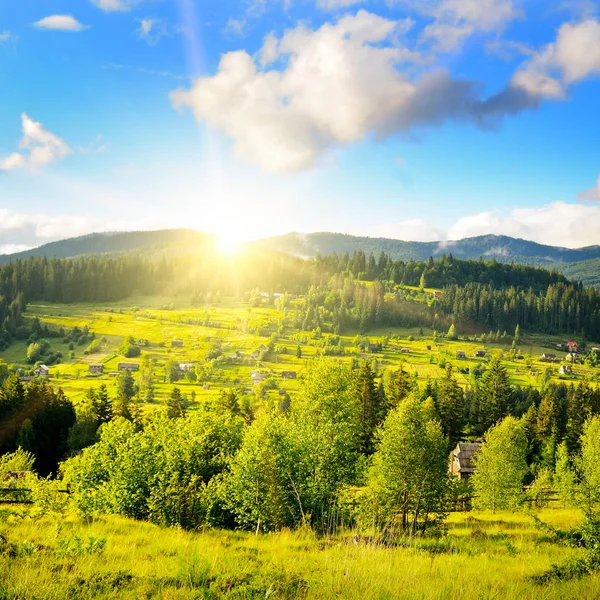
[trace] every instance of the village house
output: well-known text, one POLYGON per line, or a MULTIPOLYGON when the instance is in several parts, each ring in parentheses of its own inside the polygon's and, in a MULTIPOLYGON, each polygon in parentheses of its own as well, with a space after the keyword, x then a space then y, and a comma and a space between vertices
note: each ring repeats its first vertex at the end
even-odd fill
POLYGON ((466 359, 466 352, 464 351, 457 351, 455 355, 456 357, 456 359, 466 359))
POLYGON ((440 291, 434 291, 432 294, 433 297, 436 298, 441 298, 443 295, 444 294, 440 291))
POLYGON ((103 374, 104 366, 102 363, 91 363, 89 366, 89 374, 96 375, 101 375, 103 374))
POLYGON ((578 345, 575 341, 569 341, 565 343, 565 345, 567 349, 570 353, 577 353, 578 351, 578 345))
POLYGON ((121 374, 118 372, 110 372, 109 371, 108 376, 112 378, 117 377, 121 374))
POLYGON ((229 358, 230 358, 234 360, 242 359, 244 355, 243 352, 237 351, 230 354, 229 353, 229 358))
POLYGON ((204 384, 203 384, 202 388, 205 392, 206 391, 210 390, 210 385, 206 383, 204 384))
POLYGON ((286 396, 287 394, 286 390, 284 390, 280 389, 278 393, 279 393, 279 396, 286 396))
POLYGON ((262 344, 258 347, 258 351, 260 352, 264 352, 268 350, 267 346, 266 346, 263 344, 262 344))
POLYGON ((134 363, 120 362, 117 367, 118 371, 122 371, 126 370, 131 371, 139 371, 140 367, 138 363, 134 363))
POLYGON ((556 359, 556 355, 551 353, 543 353, 541 356, 541 360, 544 361, 552 361, 556 359))
POLYGON ((282 371, 281 374, 282 378, 285 379, 296 379, 297 377, 297 373, 294 371, 282 371))
POLYGON ((183 347, 184 345, 184 344, 183 340, 172 340, 171 345, 171 347, 183 347))
POLYGON ((43 377, 48 378, 50 373, 50 371, 49 367, 43 364, 35 368, 33 372, 35 377, 43 377))
POLYGON ((192 363, 180 363, 179 366, 180 371, 186 373, 194 369, 194 364, 192 363))
POLYGON ((429 345, 427 345, 426 348, 427 351, 431 351, 432 347, 429 345))
POLYGON ((379 344, 368 344, 368 348, 369 352, 374 353, 380 352, 381 348, 380 348, 379 344))
POLYGON ((559 368, 559 374, 563 375, 572 374, 572 369, 571 365, 561 365, 559 368))
POLYGON ((260 351, 258 350, 254 350, 256 351, 252 352, 251 357, 254 359, 258 359, 260 356, 260 351))
POLYGON ((479 350, 475 352, 475 357, 482 358, 486 356, 487 354, 488 353, 484 350, 479 350))
POLYGON ((409 354, 410 353, 410 349, 405 347, 400 349, 401 353, 405 354, 409 354))
POLYGON ((267 375, 266 373, 262 373, 257 370, 255 370, 251 372, 251 376, 253 381, 255 385, 258 383, 263 381, 267 379, 267 375))
POLYGON ((467 481, 474 472, 475 470, 474 464, 472 459, 476 452, 480 449, 481 445, 480 443, 464 443, 462 442, 457 444, 456 448, 452 451, 451 456, 450 473, 462 481, 467 481))

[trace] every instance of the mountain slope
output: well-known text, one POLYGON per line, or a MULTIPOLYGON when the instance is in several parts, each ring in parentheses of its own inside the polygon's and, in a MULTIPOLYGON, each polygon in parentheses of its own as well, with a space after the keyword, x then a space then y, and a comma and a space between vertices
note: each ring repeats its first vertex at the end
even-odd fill
POLYGON ((189 249, 203 245, 212 240, 213 236, 189 229, 173 229, 171 230, 118 232, 95 233, 84 236, 48 243, 36 248, 8 255, 0 255, 0 264, 13 260, 41 256, 63 258, 69 258, 82 255, 103 254, 118 254, 132 252, 142 252, 147 255, 156 252, 172 251, 178 247, 189 249))

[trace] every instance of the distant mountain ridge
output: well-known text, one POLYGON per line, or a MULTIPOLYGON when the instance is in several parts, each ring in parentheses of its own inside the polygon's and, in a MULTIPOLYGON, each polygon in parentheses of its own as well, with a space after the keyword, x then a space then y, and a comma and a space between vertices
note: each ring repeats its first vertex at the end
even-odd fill
POLYGON ((600 257, 600 246, 593 246, 576 249, 543 245, 535 242, 505 236, 485 235, 453 241, 435 242, 419 242, 405 241, 386 238, 358 237, 345 234, 329 233, 322 232, 309 234, 292 233, 259 241, 265 246, 303 256, 314 256, 318 253, 322 254, 341 253, 362 250, 368 254, 372 251, 375 255, 382 251, 397 260, 426 260, 431 256, 435 257, 450 253, 457 258, 470 259, 488 258, 506 262, 519 262, 545 266, 557 263, 583 261, 600 257))
MULTIPOLYGON (((368 255, 372 253, 377 257, 382 251, 396 260, 422 260, 451 253, 454 257, 464 259, 494 259, 500 262, 510 262, 559 270, 570 278, 582 281, 586 285, 600 286, 600 246, 591 246, 574 249, 545 245, 526 240, 492 234, 444 242, 415 242, 384 238, 361 237, 337 233, 319 232, 307 234, 294 233, 263 239, 251 243, 253 247, 283 252, 303 257, 313 257, 317 255, 351 253, 361 250, 368 255)), ((0 264, 13 260, 39 256, 66 258, 89 255, 117 255, 135 252, 150 256, 188 254, 213 242, 216 236, 191 229, 166 229, 168 230, 96 233, 49 243, 36 248, 12 254, 0 256, 0 264)))

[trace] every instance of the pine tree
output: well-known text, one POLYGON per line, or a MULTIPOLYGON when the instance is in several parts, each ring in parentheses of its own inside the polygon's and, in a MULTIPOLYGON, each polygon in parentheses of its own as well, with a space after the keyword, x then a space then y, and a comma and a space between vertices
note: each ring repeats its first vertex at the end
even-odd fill
POLYGON ((233 416, 237 416, 241 414, 241 411, 238 397, 235 391, 231 389, 221 391, 217 400, 217 407, 220 412, 233 416))
POLYGON ((361 449, 364 454, 371 454, 374 450, 374 434, 377 427, 385 417, 385 405, 382 405, 382 399, 375 387, 375 376, 368 361, 364 361, 355 376, 355 393, 357 402, 360 409, 360 427, 361 449))
POLYGON ((187 403, 179 388, 174 387, 167 401, 167 413, 170 418, 180 418, 186 415, 187 407, 187 403))
POLYGON ((109 397, 107 388, 105 384, 103 384, 94 392, 92 401, 97 420, 98 426, 109 421, 113 418, 113 413, 112 402, 109 397))
POLYGON ((495 358, 490 362, 488 369, 482 379, 479 389, 480 432, 484 432, 492 425, 496 423, 509 413, 510 402, 512 391, 507 371, 502 365, 499 359, 495 358))
POLYGON ((462 438, 462 431, 466 421, 466 404, 464 394, 462 389, 457 382, 453 375, 453 366, 449 363, 446 368, 444 377, 438 382, 437 391, 437 409, 440 419, 443 431, 449 442, 450 447, 454 447, 457 442, 462 438))

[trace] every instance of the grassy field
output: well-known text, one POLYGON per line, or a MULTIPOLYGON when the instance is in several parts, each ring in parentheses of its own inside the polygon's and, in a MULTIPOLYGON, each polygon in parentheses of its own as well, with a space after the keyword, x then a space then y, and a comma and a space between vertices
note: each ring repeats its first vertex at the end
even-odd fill
MULTIPOLYGON (((85 525, 74 517, 63 519, 48 517, 37 520, 24 516, 24 508, 0 511, 0 598, 51 600, 101 598, 128 599, 224 598, 413 599, 585 599, 600 598, 600 574, 568 581, 553 580, 542 585, 531 579, 558 563, 581 556, 581 550, 554 545, 532 526, 532 519, 524 514, 496 513, 452 513, 440 537, 417 540, 392 547, 363 542, 349 534, 320 539, 307 530, 266 535, 216 531, 190 533, 110 516, 85 525)), ((578 523, 579 513, 569 510, 547 509, 538 514, 544 520, 562 528, 578 523)))
MULTIPOLYGON (((63 356, 61 363, 51 367, 51 380, 62 388, 75 402, 83 397, 87 390, 103 383, 113 390, 117 380, 108 373, 116 371, 118 362, 127 360, 117 354, 118 345, 128 336, 149 341, 149 345, 143 348, 143 354, 154 360, 153 372, 157 404, 162 402, 173 387, 165 381, 165 364, 170 360, 206 366, 205 355, 215 340, 220 340, 225 356, 237 351, 245 353, 244 361, 215 364, 207 381, 191 383, 184 380, 176 384, 189 396, 193 393, 198 400, 215 396, 219 389, 229 387, 252 388, 251 370, 259 368, 271 375, 279 388, 293 394, 299 387, 299 380, 283 380, 281 371, 296 371, 300 376, 309 361, 317 355, 320 341, 311 339, 310 333, 296 331, 291 327, 290 310, 285 321, 284 313, 272 307, 251 308, 247 305, 229 300, 207 307, 192 307, 187 297, 138 297, 122 302, 99 305, 73 304, 67 305, 33 304, 28 307, 27 318, 36 317, 53 329, 87 328, 103 341, 99 351, 88 355, 83 354, 86 346, 75 346, 73 359, 69 358, 68 345, 60 338, 50 340, 53 351, 60 351, 63 356), (284 322, 284 331, 278 343, 288 351, 262 363, 249 357, 262 344, 268 344, 268 338, 248 333, 247 323, 253 321, 284 322), (104 376, 89 376, 88 371, 90 362, 103 362, 104 376), (183 340, 183 348, 171 348, 172 340, 183 340), (296 346, 301 345, 302 357, 296 358, 296 346)), ((369 332, 368 338, 372 341, 385 337, 391 338, 381 353, 365 354, 354 345, 356 332, 349 332, 341 338, 346 351, 342 360, 350 361, 352 357, 376 358, 382 368, 396 368, 402 364, 407 371, 414 373, 421 383, 438 378, 443 372, 441 365, 448 361, 456 365, 459 382, 465 387, 472 384, 472 370, 487 360, 473 357, 476 351, 485 349, 489 354, 501 356, 514 384, 540 386, 544 370, 550 366, 553 371, 552 380, 560 381, 596 380, 599 371, 579 364, 573 366, 573 375, 559 377, 557 364, 550 365, 539 360, 542 353, 551 352, 564 359, 567 353, 556 350, 556 338, 538 335, 525 337, 519 344, 520 359, 510 360, 510 343, 501 341, 485 344, 462 340, 455 341, 439 338, 434 342, 430 331, 386 327, 369 332), (467 359, 456 359, 457 351, 465 351, 467 359), (401 352, 408 347, 409 353, 401 352)), ((26 363, 27 342, 21 341, 12 344, 0 357, 6 362, 28 370, 32 367, 26 363)), ((271 389, 267 395, 276 400, 279 391, 271 389)))

